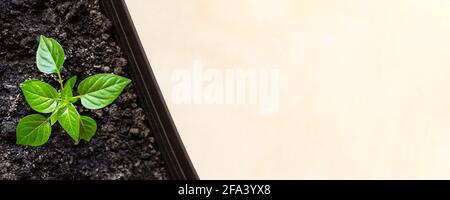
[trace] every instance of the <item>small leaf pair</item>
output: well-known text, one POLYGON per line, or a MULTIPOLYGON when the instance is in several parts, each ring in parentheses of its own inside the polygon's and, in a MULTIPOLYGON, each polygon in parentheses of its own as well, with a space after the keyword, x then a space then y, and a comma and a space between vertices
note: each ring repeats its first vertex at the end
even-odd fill
POLYGON ((48 140, 51 133, 51 126, 58 122, 61 126, 76 143, 81 139, 88 141, 92 138, 96 131, 97 127, 96 121, 87 116, 81 116, 73 104, 81 98, 81 103, 85 108, 92 109, 99 109, 107 106, 113 102, 121 93, 126 86, 131 83, 131 80, 114 74, 99 74, 88 77, 79 83, 77 88, 78 96, 73 96, 73 90, 78 79, 75 75, 63 83, 60 73, 64 63, 64 52, 60 44, 55 40, 41 35, 36 57, 37 66, 40 71, 47 74, 56 73, 61 87, 60 93, 50 84, 34 79, 23 82, 20 87, 26 100, 32 109, 38 112, 46 114, 52 113, 47 117, 40 114, 34 114, 26 116, 20 120, 16 128, 16 132, 17 144, 33 146, 39 146, 45 144, 48 140))

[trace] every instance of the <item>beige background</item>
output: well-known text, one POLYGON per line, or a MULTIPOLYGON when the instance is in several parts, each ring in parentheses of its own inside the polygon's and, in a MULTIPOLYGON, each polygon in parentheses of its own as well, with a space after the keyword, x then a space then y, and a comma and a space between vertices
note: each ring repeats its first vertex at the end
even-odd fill
POLYGON ((426 179, 450 179, 450 1, 446 0, 207 0, 127 0, 131 14, 180 133, 200 177, 204 179, 426 179), (277 66, 281 70, 280 111, 271 115, 260 115, 254 105, 176 105, 171 102, 172 74, 174 69, 181 68, 191 69, 194 60, 201 60, 205 68, 216 68, 277 66))

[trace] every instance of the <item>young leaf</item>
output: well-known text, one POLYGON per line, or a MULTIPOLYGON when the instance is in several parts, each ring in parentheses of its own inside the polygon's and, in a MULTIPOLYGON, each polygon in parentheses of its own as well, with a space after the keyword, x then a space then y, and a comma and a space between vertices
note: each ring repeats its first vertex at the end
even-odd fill
POLYGON ((77 89, 79 94, 81 98, 81 102, 83 106, 89 109, 99 109, 104 107, 110 104, 119 96, 122 91, 132 80, 117 75, 111 74, 98 74, 89 77, 82 81, 79 85, 77 89))
POLYGON ((65 83, 63 88, 61 92, 62 99, 67 100, 67 101, 72 103, 76 102, 77 99, 74 99, 72 98, 73 96, 72 90, 76 82, 77 77, 75 75, 65 82, 65 83))
POLYGON ((33 146, 38 146, 42 145, 47 142, 50 136, 51 132, 51 126, 47 119, 43 116, 39 114, 33 114, 25 117, 20 120, 16 128, 16 143, 19 144, 33 146))
POLYGON ((50 124, 53 125, 57 122, 61 111, 60 110, 65 107, 70 103, 66 101, 60 101, 57 106, 54 112, 50 115, 49 120, 50 118, 50 124))
POLYGON ((95 121, 91 118, 87 116, 81 116, 80 119, 80 138, 89 142, 96 132, 97 128, 97 125, 95 121))
POLYGON ((61 96, 63 100, 67 100, 68 101, 73 97, 72 88, 67 85, 66 87, 65 85, 61 92, 61 96))
POLYGON ((73 104, 69 104, 64 107, 61 108, 58 113, 58 121, 61 126, 69 135, 75 142, 76 143, 78 143, 79 139, 80 120, 80 116, 73 104))
POLYGON ((50 120, 50 124, 53 125, 57 122, 59 116, 58 114, 58 110, 57 110, 51 114, 49 118, 50 120))
POLYGON ((75 86, 77 78, 77 76, 73 76, 65 82, 64 87, 70 87, 71 89, 75 86))
POLYGON ((42 35, 41 34, 39 44, 36 56, 36 63, 38 68, 41 72, 46 73, 48 74, 57 72, 59 73, 63 65, 64 61, 64 52, 60 44, 55 40, 51 38, 48 38, 42 35))
POLYGON ((57 105, 58 101, 58 93, 55 88, 48 84, 44 82, 37 80, 28 80, 21 85, 21 89, 24 95, 26 100, 31 107, 38 112, 45 113, 50 113, 54 111, 57 105))

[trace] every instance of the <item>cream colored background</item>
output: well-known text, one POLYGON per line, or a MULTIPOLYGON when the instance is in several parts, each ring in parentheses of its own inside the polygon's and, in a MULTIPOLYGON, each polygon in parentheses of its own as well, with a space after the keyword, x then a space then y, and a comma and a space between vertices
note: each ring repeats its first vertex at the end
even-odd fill
POLYGON ((425 179, 450 179, 450 1, 446 0, 205 0, 127 0, 131 14, 180 133, 200 177, 204 179, 425 179), (202 60, 205 68, 216 68, 278 66, 281 71, 280 112, 266 116, 258 114, 256 106, 228 105, 175 105, 171 103, 171 74, 175 68, 191 68, 194 60, 202 60))

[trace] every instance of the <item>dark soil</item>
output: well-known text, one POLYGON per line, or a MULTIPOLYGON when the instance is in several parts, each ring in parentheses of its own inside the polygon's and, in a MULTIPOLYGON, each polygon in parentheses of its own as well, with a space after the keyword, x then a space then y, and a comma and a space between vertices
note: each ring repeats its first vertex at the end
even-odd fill
POLYGON ((29 147, 16 145, 15 128, 19 120, 26 115, 34 113, 26 103, 18 86, 27 79, 34 78, 48 82, 57 88, 58 84, 56 76, 40 73, 35 64, 35 55, 38 44, 39 35, 43 34, 57 39, 65 49, 66 59, 61 75, 66 79, 74 75, 78 75, 78 83, 88 76, 98 73, 106 72, 113 73, 127 77, 127 61, 112 36, 112 25, 102 12, 98 0, 0 0, 0 179, 167 179, 167 174, 160 153, 155 147, 154 137, 148 128, 143 110, 139 105, 133 84, 127 87, 119 98, 112 104, 106 108, 94 111, 83 109, 78 102, 76 105, 81 115, 89 115, 97 121, 98 125, 97 133, 90 142, 81 141, 77 146, 57 123, 53 126, 52 135, 48 143, 40 147, 29 147))

